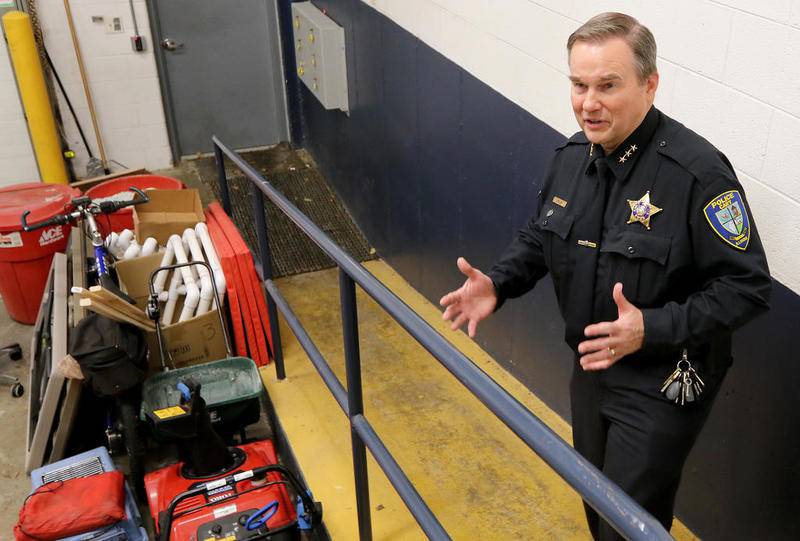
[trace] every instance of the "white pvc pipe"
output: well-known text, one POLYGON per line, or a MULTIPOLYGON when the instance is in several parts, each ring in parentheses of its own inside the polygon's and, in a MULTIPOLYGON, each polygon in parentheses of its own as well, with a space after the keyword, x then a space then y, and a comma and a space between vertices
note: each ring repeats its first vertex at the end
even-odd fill
MULTIPOLYGON (((156 276, 154 282, 154 288, 156 293, 161 294, 164 290, 168 271, 161 271, 156 276)), ((174 256, 174 250, 173 245, 169 242, 167 242, 167 246, 159 266, 162 267, 168 266, 172 263, 174 256)))
MULTIPOLYGON (((184 276, 182 269, 177 269, 173 271, 168 292, 166 296, 166 304, 162 319, 162 325, 171 325, 176 307, 180 295, 179 292, 184 276)), ((172 235, 168 240, 167 245, 168 249, 172 249, 175 259, 175 263, 178 264, 187 262, 186 255, 182 247, 181 239, 176 235, 172 235)), ((163 292, 158 298, 163 301, 163 292)))
MULTIPOLYGON (((196 267, 201 282, 200 289, 200 300, 197 309, 196 315, 200 315, 209 311, 214 295, 214 286, 211 280, 209 270, 201 264, 196 267)), ((202 250, 195 234, 194 229, 188 228, 183 232, 183 239, 188 243, 192 257, 192 261, 205 262, 202 250)))
POLYGON ((116 232, 112 232, 105 238, 105 245, 106 249, 116 257, 116 246, 119 236, 116 232))
POLYGON ((224 296, 226 287, 226 279, 221 266, 219 259, 212 241, 209 234, 207 225, 200 221, 195 227, 195 231, 201 242, 208 261, 212 269, 217 292, 221 300, 224 296))
POLYGON ((135 258, 139 256, 141 248, 137 242, 134 239, 125 251, 122 258, 126 260, 135 258))
POLYGON ((124 229, 119 235, 117 242, 117 245, 120 251, 124 252, 127 249, 134 237, 134 232, 128 229, 124 229))
MULTIPOLYGON (((187 320, 193 316, 199 303, 200 297, 200 292, 189 266, 187 266, 179 269, 183 278, 183 282, 186 287, 186 297, 184 301, 183 309, 179 317, 179 322, 187 320)), ((177 264, 187 263, 188 259, 183 247, 182 239, 177 235, 171 235, 170 240, 173 244, 177 264)))
POLYGON ((149 236, 142 245, 140 253, 140 257, 143 257, 151 255, 157 252, 158 248, 158 244, 155 238, 149 236))
MULTIPOLYGON (((168 292, 162 292, 159 296, 159 300, 166 301, 166 304, 162 316, 162 325, 167 326, 171 324, 173 319, 175 309, 179 298, 178 289, 182 280, 182 274, 176 270, 173 271, 168 292), (162 295, 166 295, 166 298, 162 298, 162 295)), ((171 241, 168 241, 168 249, 173 245, 171 241)), ((158 273, 160 275, 166 273, 158 273)))
MULTIPOLYGON (((185 235, 180 235, 181 241, 184 251, 187 255, 187 258, 190 251, 189 245, 185 235)), ((195 281, 198 277, 196 266, 186 267, 192 275, 195 281)))

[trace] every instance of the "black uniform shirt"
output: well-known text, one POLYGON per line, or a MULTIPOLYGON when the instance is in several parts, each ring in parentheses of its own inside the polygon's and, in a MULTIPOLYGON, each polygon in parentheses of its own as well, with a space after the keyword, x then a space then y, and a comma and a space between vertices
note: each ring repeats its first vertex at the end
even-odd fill
POLYGON ((638 128, 608 157, 580 131, 556 149, 539 196, 539 210, 521 230, 489 273, 498 294, 498 308, 505 300, 528 292, 545 273, 551 272, 566 328, 566 340, 575 351, 587 324, 618 319, 611 293, 614 283, 622 282, 625 297, 644 312, 644 348, 628 358, 678 357, 681 348, 690 348, 692 358, 705 361, 709 368, 729 366, 731 331, 768 308, 771 282, 763 248, 742 189, 728 160, 706 140, 653 107, 638 128))

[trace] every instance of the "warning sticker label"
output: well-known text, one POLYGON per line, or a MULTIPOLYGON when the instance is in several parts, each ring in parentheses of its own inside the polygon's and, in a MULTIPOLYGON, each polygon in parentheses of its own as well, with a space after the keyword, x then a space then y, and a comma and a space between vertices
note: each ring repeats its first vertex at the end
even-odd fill
POLYGON ((166 419, 182 415, 186 413, 184 409, 179 406, 172 406, 164 409, 154 410, 153 413, 155 415, 160 419, 166 419))
POLYGON ((237 512, 237 508, 236 504, 230 504, 230 505, 214 509, 213 512, 215 519, 229 515, 237 512))
POLYGON ((19 232, 12 232, 10 233, 0 233, 0 248, 17 248, 23 246, 22 238, 19 232))

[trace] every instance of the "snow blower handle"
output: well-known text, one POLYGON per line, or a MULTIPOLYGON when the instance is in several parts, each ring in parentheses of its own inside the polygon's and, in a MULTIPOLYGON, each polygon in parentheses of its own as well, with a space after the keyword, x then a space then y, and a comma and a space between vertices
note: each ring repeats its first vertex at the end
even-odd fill
MULTIPOLYGON (((155 290, 154 281, 157 274, 163 271, 167 271, 174 270, 195 265, 201 265, 207 269, 211 278, 212 284, 216 283, 213 269, 207 262, 203 261, 188 261, 190 262, 158 267, 151 272, 149 278, 149 295, 146 308, 147 316, 154 322, 156 330, 156 334, 163 372, 170 371, 166 364, 166 359, 169 358, 173 369, 174 365, 171 355, 168 352, 165 347, 160 320, 160 311, 158 298, 158 294, 155 290)), ((226 323, 222 314, 222 304, 215 286, 213 292, 219 319, 225 343, 227 357, 231 358, 233 354, 226 323)))
MULTIPOLYGON (((184 500, 199 495, 210 492, 225 486, 235 487, 239 482, 249 479, 262 479, 270 472, 278 472, 286 479, 298 495, 297 515, 297 527, 302 530, 309 530, 322 523, 322 503, 314 501, 310 490, 306 490, 294 474, 283 466, 276 464, 271 464, 228 475, 222 478, 200 484, 193 488, 179 494, 174 497, 165 511, 159 515, 159 541, 169 541, 175 509, 184 500)), ((238 493, 216 500, 215 503, 219 503, 229 499, 237 498, 238 493)), ((271 537, 287 527, 270 530, 266 535, 271 537)))

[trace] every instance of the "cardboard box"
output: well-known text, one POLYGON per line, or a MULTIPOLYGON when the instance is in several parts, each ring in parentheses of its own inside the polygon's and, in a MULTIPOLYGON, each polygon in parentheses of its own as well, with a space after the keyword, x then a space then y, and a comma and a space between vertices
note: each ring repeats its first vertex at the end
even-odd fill
POLYGON ((204 222, 205 218, 198 190, 194 189, 184 189, 182 190, 149 190, 147 193, 150 198, 149 203, 133 206, 133 217, 136 239, 141 245, 147 237, 154 237, 161 247, 165 245, 172 234, 181 235, 186 228, 192 228, 199 222, 204 222))
MULTIPOLYGON (((223 332, 217 310, 214 309, 206 313, 162 328, 165 349, 172 355, 172 366, 167 359, 166 366, 178 368, 225 358, 227 354, 223 332)), ((116 269, 122 289, 136 301, 137 305, 144 309, 149 295, 149 274, 160 265, 162 254, 155 254, 150 256, 116 262, 116 269)), ((161 357, 155 333, 147 333, 147 340, 150 351, 149 361, 151 373, 161 370, 161 357)), ((182 299, 176 308, 175 317, 181 312, 182 299)))

